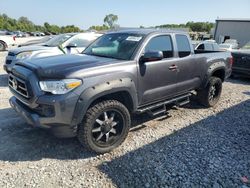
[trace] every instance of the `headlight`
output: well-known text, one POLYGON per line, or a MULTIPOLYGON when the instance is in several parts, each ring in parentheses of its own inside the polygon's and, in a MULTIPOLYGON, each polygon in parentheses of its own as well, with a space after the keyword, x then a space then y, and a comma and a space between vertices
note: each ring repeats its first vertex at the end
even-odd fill
POLYGON ((16 59, 21 60, 22 59, 29 58, 27 57, 31 56, 32 52, 30 51, 26 51, 28 52, 22 52, 18 54, 17 53, 16 59))
POLYGON ((82 81, 78 79, 63 79, 65 80, 51 81, 40 81, 39 83, 40 87, 43 91, 52 93, 53 94, 63 94, 67 93, 75 88, 76 88, 82 84, 82 81))

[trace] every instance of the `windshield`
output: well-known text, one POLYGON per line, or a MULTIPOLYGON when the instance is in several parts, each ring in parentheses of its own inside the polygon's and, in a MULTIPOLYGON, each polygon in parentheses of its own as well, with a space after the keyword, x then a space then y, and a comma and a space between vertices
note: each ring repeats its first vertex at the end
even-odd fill
POLYGON ((131 59, 132 56, 135 50, 142 39, 143 39, 144 35, 140 34, 119 33, 115 33, 111 34, 108 34, 104 35, 91 44, 90 46, 85 49, 83 53, 88 55, 92 55, 105 57, 118 59, 127 60, 131 59))
POLYGON ((250 49, 250 40, 249 42, 245 44, 242 48, 243 49, 250 49))
POLYGON ((63 34, 56 36, 51 39, 45 43, 45 46, 54 47, 61 45, 61 44, 73 36, 73 34, 63 34))

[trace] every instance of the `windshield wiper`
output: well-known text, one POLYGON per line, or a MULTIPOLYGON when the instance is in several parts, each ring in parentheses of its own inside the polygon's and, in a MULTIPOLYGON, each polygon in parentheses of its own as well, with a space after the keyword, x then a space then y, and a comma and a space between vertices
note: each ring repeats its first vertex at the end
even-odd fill
POLYGON ((103 57, 108 58, 121 60, 125 60, 124 59, 111 56, 100 54, 84 53, 82 54, 93 56, 103 57))

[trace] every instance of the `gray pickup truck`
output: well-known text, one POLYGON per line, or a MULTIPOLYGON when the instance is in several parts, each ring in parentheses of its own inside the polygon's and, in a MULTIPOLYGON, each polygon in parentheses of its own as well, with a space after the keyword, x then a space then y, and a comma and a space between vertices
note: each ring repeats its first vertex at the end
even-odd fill
POLYGON ((108 152, 117 147, 124 141, 129 131, 131 122, 131 114, 146 112, 153 116, 166 111, 166 105, 183 105, 189 102, 190 93, 197 93, 197 98, 200 103, 208 107, 214 106, 220 98, 222 87, 222 83, 231 73, 232 60, 230 52, 194 52, 188 35, 182 32, 145 29, 133 29, 113 32, 103 35, 86 48, 83 54, 73 55, 63 55, 31 60, 16 64, 9 76, 9 87, 14 96, 10 98, 10 105, 33 126, 50 129, 57 137, 72 137, 77 136, 80 142, 90 149, 98 153, 108 152))

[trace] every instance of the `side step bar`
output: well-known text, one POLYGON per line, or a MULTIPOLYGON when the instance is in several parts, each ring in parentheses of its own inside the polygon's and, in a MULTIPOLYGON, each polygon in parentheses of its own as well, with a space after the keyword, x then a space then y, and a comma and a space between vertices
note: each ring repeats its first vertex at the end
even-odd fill
POLYGON ((162 106, 155 109, 149 110, 146 112, 152 117, 156 116, 160 114, 166 113, 166 105, 162 105, 162 106))
POLYGON ((137 111, 137 113, 142 113, 146 112, 150 114, 148 115, 155 116, 166 112, 166 105, 170 104, 174 104, 178 106, 182 106, 189 103, 190 102, 189 98, 191 95, 191 93, 184 95, 168 100, 164 101, 151 105, 141 108, 140 107, 137 111))

